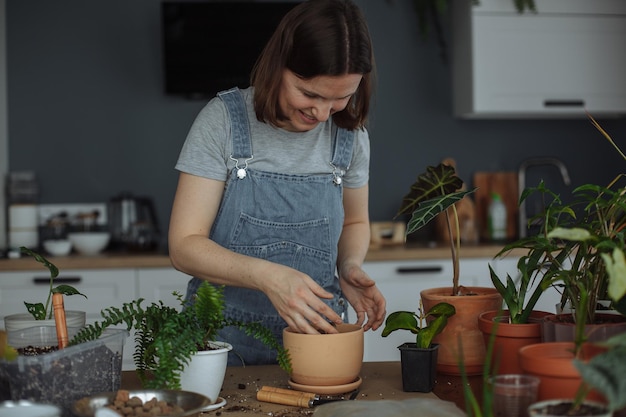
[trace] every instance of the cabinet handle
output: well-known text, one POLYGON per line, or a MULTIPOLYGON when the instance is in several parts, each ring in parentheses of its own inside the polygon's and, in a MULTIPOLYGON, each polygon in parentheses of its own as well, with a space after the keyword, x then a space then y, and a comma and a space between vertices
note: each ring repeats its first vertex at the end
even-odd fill
MULTIPOLYGON (((79 284, 82 280, 82 278, 78 276, 76 277, 69 276, 67 277, 58 277, 54 278, 55 284, 79 284)), ((37 277, 33 278, 33 283, 36 285, 49 285, 50 281, 50 278, 37 277)))
POLYGON ((443 269, 441 266, 427 266, 423 267, 400 267, 396 268, 396 272, 400 274, 411 274, 418 273, 416 274, 433 273, 441 273, 443 269))
POLYGON ((584 107, 584 100, 545 100, 544 103, 544 107, 584 107))

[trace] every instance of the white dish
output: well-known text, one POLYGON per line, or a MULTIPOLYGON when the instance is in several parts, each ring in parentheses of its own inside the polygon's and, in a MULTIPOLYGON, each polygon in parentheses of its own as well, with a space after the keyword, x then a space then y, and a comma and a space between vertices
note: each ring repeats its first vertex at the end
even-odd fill
POLYGON ((53 240, 46 240, 42 243, 44 248, 51 256, 65 256, 69 254, 72 248, 72 244, 69 240, 63 239, 55 239, 53 240))
POLYGON ((228 402, 222 397, 218 397, 216 402, 207 406, 202 409, 203 412, 215 410, 224 406, 228 402))

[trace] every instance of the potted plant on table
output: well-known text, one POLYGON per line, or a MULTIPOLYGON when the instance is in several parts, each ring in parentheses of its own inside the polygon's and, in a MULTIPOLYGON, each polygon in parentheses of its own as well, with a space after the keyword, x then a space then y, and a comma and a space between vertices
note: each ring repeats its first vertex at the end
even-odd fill
MULTIPOLYGON (((478 318, 478 324, 484 336, 486 344, 492 335, 495 335, 492 360, 497 360, 500 366, 493 372, 503 374, 521 374, 522 370, 519 361, 519 349, 524 346, 542 342, 542 319, 552 313, 534 309, 541 295, 550 285, 549 278, 541 274, 540 257, 525 255, 518 260, 519 279, 515 280, 508 274, 505 281, 501 280, 489 264, 490 275, 493 285, 501 295, 507 308, 506 310, 494 310, 481 313, 478 318)), ((495 256, 500 256, 510 250, 506 247, 495 256)))
MULTIPOLYGON (((557 398, 567 394, 572 399, 581 382, 580 375, 573 365, 573 359, 588 359, 591 354, 585 342, 602 340, 611 332, 606 329, 618 327, 617 332, 625 332, 624 319, 621 315, 603 315, 596 312, 598 300, 607 293, 616 309, 623 311, 626 291, 626 264, 624 260, 624 229, 626 225, 626 192, 620 182, 624 179, 621 173, 606 187, 588 183, 573 190, 573 199, 571 203, 563 203, 558 196, 546 189, 544 184, 523 191, 522 198, 532 192, 539 192, 548 200, 544 209, 538 216, 541 220, 542 230, 539 234, 522 239, 509 245, 504 249, 525 248, 529 251, 528 256, 539 260, 536 264, 536 270, 543 274, 542 281, 550 285, 557 285, 562 288, 563 298, 562 303, 569 303, 572 308, 572 313, 544 317, 544 337, 549 343, 534 344, 520 348, 521 364, 524 372, 540 376, 542 380, 539 390, 539 399, 557 398), (623 322, 618 324, 599 323, 598 319, 623 322)), ((626 158, 606 132, 605 132, 590 115, 590 120, 622 157, 626 158)))
POLYGON ((381 336, 385 337, 397 330, 407 330, 416 335, 416 343, 405 343, 399 346, 401 353, 401 363, 403 390, 409 392, 413 391, 424 392, 429 392, 433 390, 436 374, 437 355, 439 345, 432 343, 433 338, 445 328, 449 318, 456 313, 454 306, 448 303, 438 303, 425 313, 421 304, 418 312, 399 311, 391 313, 387 318, 381 336), (426 326, 425 322, 428 316, 434 318, 426 326))
POLYGON ((126 303, 121 308, 111 307, 101 311, 103 320, 87 326, 72 339, 71 343, 76 343, 97 338, 104 329, 117 325, 126 325, 129 330, 134 328, 136 332, 135 339, 137 343, 133 357, 141 383, 145 388, 166 389, 180 389, 199 392, 205 395, 213 402, 217 401, 225 373, 228 353, 232 348, 228 343, 216 341, 217 332, 224 327, 233 326, 262 341, 269 347, 277 350, 279 364, 284 370, 290 371, 290 363, 288 353, 278 342, 271 331, 258 322, 244 322, 225 318, 223 314, 224 304, 222 287, 203 282, 199 288, 191 304, 185 303, 181 294, 174 292, 174 296, 181 302, 181 310, 167 306, 161 301, 142 308, 143 298, 126 303), (201 365, 207 358, 217 358, 217 363, 212 371, 201 365))
MULTIPOLYGON (((44 257, 38 253, 26 247, 20 247, 21 252, 30 255, 38 262, 48 269, 50 274, 48 294, 45 303, 29 303, 25 301, 24 303, 28 312, 8 315, 4 318, 5 328, 8 333, 18 330, 38 326, 55 326, 53 315, 52 300, 53 294, 58 293, 68 296, 75 295, 79 295, 87 298, 87 296, 81 293, 73 286, 62 284, 55 287, 55 280, 59 274, 58 268, 44 257)), ((86 313, 82 311, 67 310, 66 315, 67 325, 71 327, 81 327, 85 325, 86 319, 86 313)))
POLYGON ((463 181, 457 176, 453 166, 442 163, 437 166, 429 166, 424 173, 420 174, 403 200, 397 216, 410 213, 411 217, 407 225, 406 235, 411 234, 426 225, 438 215, 445 215, 453 266, 452 287, 446 287, 429 289, 421 291, 421 298, 424 308, 428 311, 435 305, 442 302, 450 303, 461 313, 451 317, 445 329, 433 341, 440 345, 438 356, 438 372, 459 375, 458 356, 462 354, 466 369, 469 374, 480 374, 485 360, 485 348, 482 334, 477 325, 477 317, 481 312, 499 309, 503 300, 494 288, 464 287, 459 284, 460 248, 460 234, 459 218, 455 204, 476 190, 463 190, 463 181), (459 348, 459 338, 462 338, 462 349, 459 348))

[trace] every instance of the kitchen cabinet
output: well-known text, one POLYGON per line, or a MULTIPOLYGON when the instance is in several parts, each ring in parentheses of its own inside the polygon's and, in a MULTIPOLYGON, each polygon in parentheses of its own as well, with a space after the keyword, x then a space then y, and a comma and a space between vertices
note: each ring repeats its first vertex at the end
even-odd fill
MULTIPOLYGON (((450 259, 438 259, 434 260, 365 262, 363 268, 368 275, 377 282, 378 287, 385 297, 387 302, 387 313, 401 310, 412 311, 417 311, 419 307, 420 293, 423 289, 438 287, 448 287, 452 285, 453 266, 450 259)), ((384 338, 381 336, 383 325, 377 331, 365 331, 364 361, 400 361, 400 352, 396 347, 415 338, 409 331, 397 331, 384 338)), ((462 259, 460 263, 461 285, 468 286, 492 286, 489 276, 488 264, 495 262, 490 258, 478 258, 474 259, 462 259)), ((356 319, 356 313, 350 307, 348 320, 353 323, 356 319)))
POLYGON ((535 118, 586 117, 585 110, 595 116, 626 115, 626 48, 622 45, 626 35, 626 3, 622 0, 536 0, 537 12, 516 13, 512 1, 482 0, 479 5, 473 5, 471 0, 452 1, 452 22, 453 34, 452 47, 454 110, 455 116, 463 118, 535 118))

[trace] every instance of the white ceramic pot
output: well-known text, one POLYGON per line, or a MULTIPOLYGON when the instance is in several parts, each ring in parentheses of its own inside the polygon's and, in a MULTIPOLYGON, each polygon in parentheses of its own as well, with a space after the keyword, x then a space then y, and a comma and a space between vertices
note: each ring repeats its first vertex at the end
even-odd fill
POLYGON ((228 352, 233 349, 230 344, 223 342, 214 342, 213 344, 220 348, 212 350, 198 352, 192 356, 190 362, 186 365, 184 370, 181 375, 181 389, 185 391, 190 391, 202 394, 209 398, 211 403, 215 403, 218 399, 225 375, 228 358, 228 352))
MULTIPOLYGON (((55 322, 54 318, 45 320, 35 320, 30 313, 19 313, 17 314, 9 315, 4 318, 5 330, 9 333, 23 329, 32 327, 49 326, 55 326, 55 322)), ((65 312, 67 327, 84 327, 86 322, 86 311, 77 311, 69 310, 65 312)))

